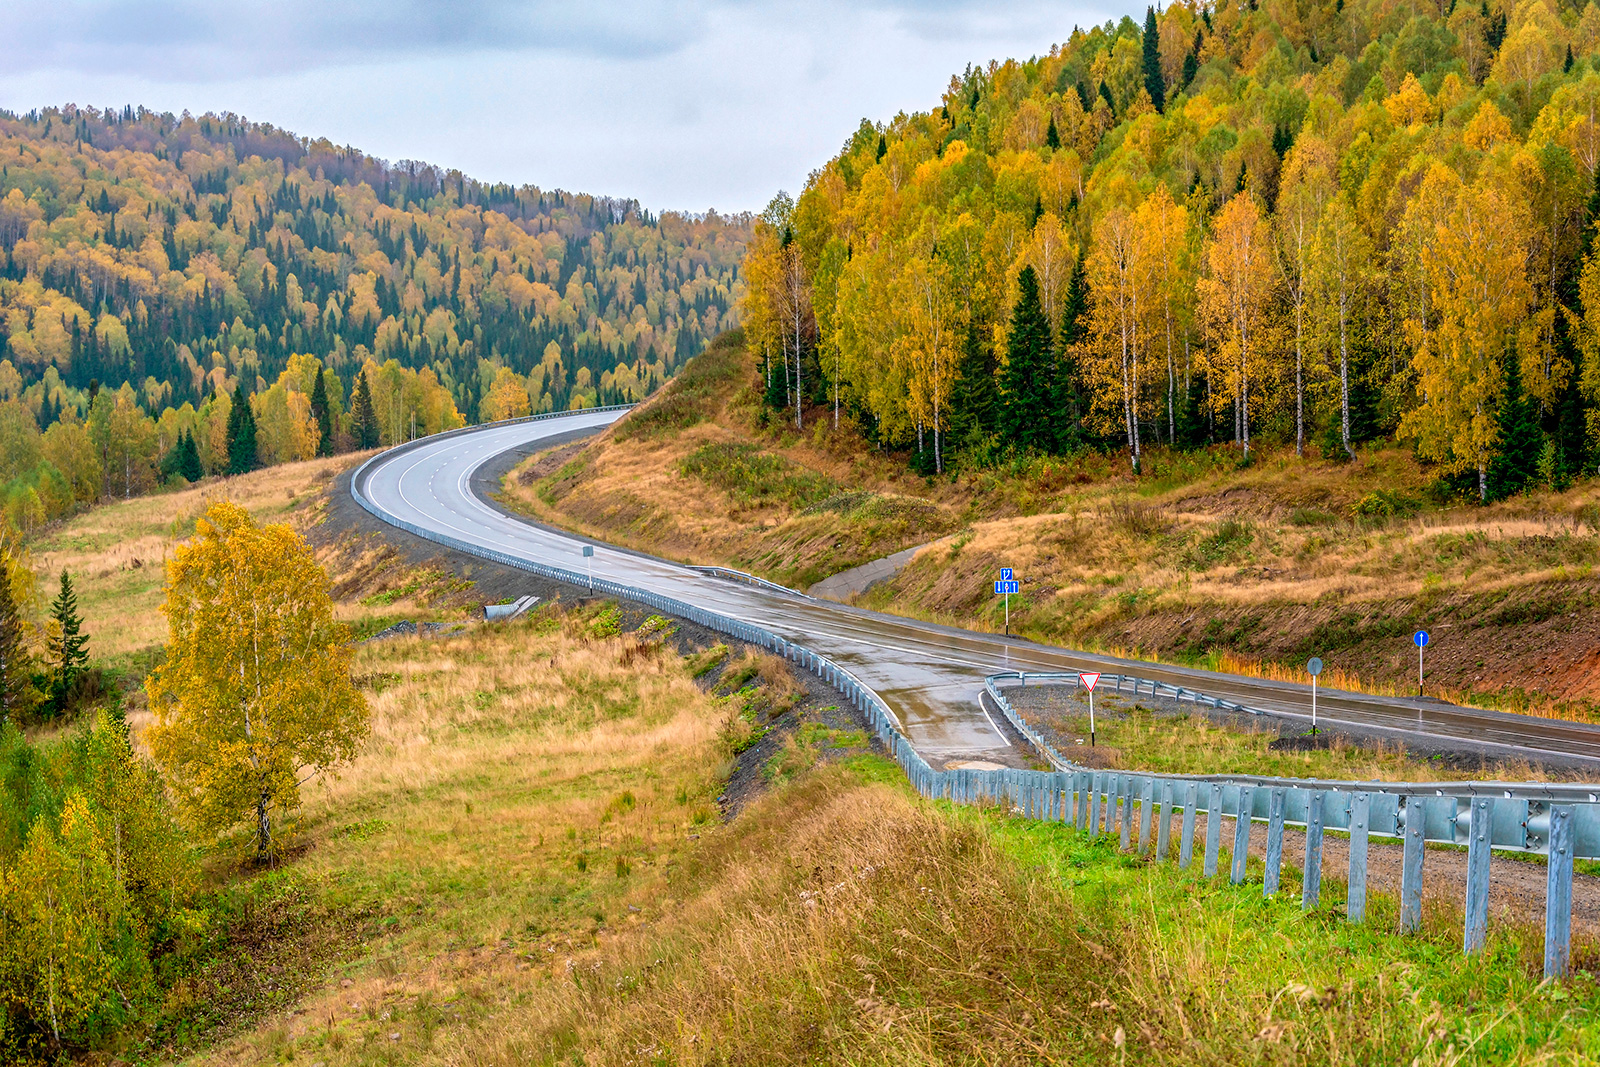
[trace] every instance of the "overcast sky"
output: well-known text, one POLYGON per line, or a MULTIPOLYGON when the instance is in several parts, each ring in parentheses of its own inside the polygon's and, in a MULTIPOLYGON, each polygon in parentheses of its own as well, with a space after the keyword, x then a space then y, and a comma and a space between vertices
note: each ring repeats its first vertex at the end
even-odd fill
POLYGON ((538 0, 13 0, 7 6, 8 40, 0 49, 0 106, 19 112, 48 104, 139 105, 176 112, 232 111, 306 135, 323 136, 391 160, 411 158, 458 168, 477 178, 637 198, 650 208, 758 210, 779 187, 796 192, 810 170, 835 153, 863 117, 880 120, 935 104, 950 76, 970 63, 1045 53, 1073 29, 1141 8, 1098 0, 820 0, 814 3, 696 0, 563 2, 538 0))

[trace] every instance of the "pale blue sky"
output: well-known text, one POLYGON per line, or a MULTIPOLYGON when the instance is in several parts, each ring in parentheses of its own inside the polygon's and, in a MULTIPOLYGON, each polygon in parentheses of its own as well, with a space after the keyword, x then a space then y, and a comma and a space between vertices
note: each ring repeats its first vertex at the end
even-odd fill
POLYGON ((354 0, 12 0, 9 40, 0 55, 0 106, 19 112, 48 104, 145 105, 159 110, 232 111, 310 136, 325 136, 392 160, 410 157, 461 169, 478 178, 638 198, 650 208, 758 210, 778 187, 798 189, 808 171, 836 152, 863 116, 878 120, 935 103, 950 76, 969 63, 1044 53, 1073 29, 1124 11, 1092 1, 893 0, 754 3, 737 0, 676 0, 590 4, 529 0, 354 0))

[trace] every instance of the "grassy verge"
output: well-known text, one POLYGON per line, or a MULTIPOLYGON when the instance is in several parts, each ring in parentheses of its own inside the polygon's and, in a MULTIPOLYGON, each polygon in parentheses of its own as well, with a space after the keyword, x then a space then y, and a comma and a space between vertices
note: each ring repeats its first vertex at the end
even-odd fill
POLYGON ((1088 704, 1083 694, 1070 691, 1036 692, 1012 695, 1025 719, 1046 731, 1047 739, 1066 757, 1097 767, 1181 774, 1240 774, 1363 781, 1422 781, 1484 779, 1527 781, 1548 778, 1524 760, 1507 760, 1486 769, 1473 759, 1458 765, 1444 758, 1411 756, 1400 743, 1356 744, 1339 735, 1323 735, 1326 747, 1309 747, 1310 738, 1296 738, 1304 747, 1273 746, 1280 734, 1241 717, 1219 721, 1202 713, 1148 705, 1128 697, 1104 693, 1096 698, 1096 746, 1090 750, 1088 704))
POLYGON ((590 637, 594 620, 575 613, 447 641, 403 640, 363 649, 361 666, 379 716, 373 746, 340 781, 324 783, 304 819, 304 847, 286 871, 323 912, 366 916, 364 944, 333 960, 294 1006, 246 1027, 193 1061, 350 1064, 1059 1062, 1066 1063, 1536 1063, 1579 1060, 1600 1036, 1591 979, 1541 986, 1538 933, 1498 924, 1487 954, 1459 956, 1459 914, 1432 904, 1421 936, 1397 937, 1393 901, 1375 896, 1365 926, 1344 923, 1332 884, 1324 907, 1306 915, 1293 900, 1262 901, 1259 884, 1236 887, 1145 863, 1063 827, 916 799, 893 764, 868 754, 781 768, 769 791, 727 824, 714 815, 731 746, 726 723, 746 705, 760 669, 717 650, 691 658, 642 650, 637 636, 590 637), (728 699, 702 692, 693 676, 723 662, 728 699))

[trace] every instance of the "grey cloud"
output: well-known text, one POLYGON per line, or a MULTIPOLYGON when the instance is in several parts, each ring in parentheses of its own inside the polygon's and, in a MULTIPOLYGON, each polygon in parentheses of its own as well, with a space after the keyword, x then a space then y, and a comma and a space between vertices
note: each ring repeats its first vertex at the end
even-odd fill
POLYGON ((638 58, 673 53, 704 31, 704 8, 694 0, 584 4, 549 0, 358 0, 342 3, 311 0, 26 0, 12 14, 11 44, 0 56, 0 75, 43 69, 127 72, 177 80, 213 80, 251 74, 276 74, 409 56, 449 55, 479 51, 547 51, 608 58, 638 58))

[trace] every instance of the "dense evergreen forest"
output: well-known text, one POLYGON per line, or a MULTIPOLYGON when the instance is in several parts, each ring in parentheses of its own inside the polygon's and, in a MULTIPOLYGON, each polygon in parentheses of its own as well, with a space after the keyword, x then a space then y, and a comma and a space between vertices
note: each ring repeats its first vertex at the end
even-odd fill
POLYGON ((391 163, 231 115, 192 116, 68 107, 0 118, 0 476, 7 519, 23 529, 99 497, 139 492, 178 475, 192 477, 398 440, 477 420, 642 398, 733 319, 750 219, 742 216, 651 214, 632 201, 483 183, 421 162, 391 163))
POLYGON ((1600 423, 1600 267, 1592 256, 1600 148, 1600 8, 1554 0, 1184 0, 1144 16, 1080 30, 1046 55, 965 70, 930 110, 862 127, 793 200, 781 193, 759 220, 747 264, 746 329, 765 362, 768 399, 792 421, 843 415, 929 472, 1021 452, 1121 447, 1135 472, 1145 449, 1230 443, 1245 461, 1263 444, 1331 458, 1353 457, 1362 441, 1389 436, 1410 444, 1450 491, 1484 500, 1592 472, 1600 423))

